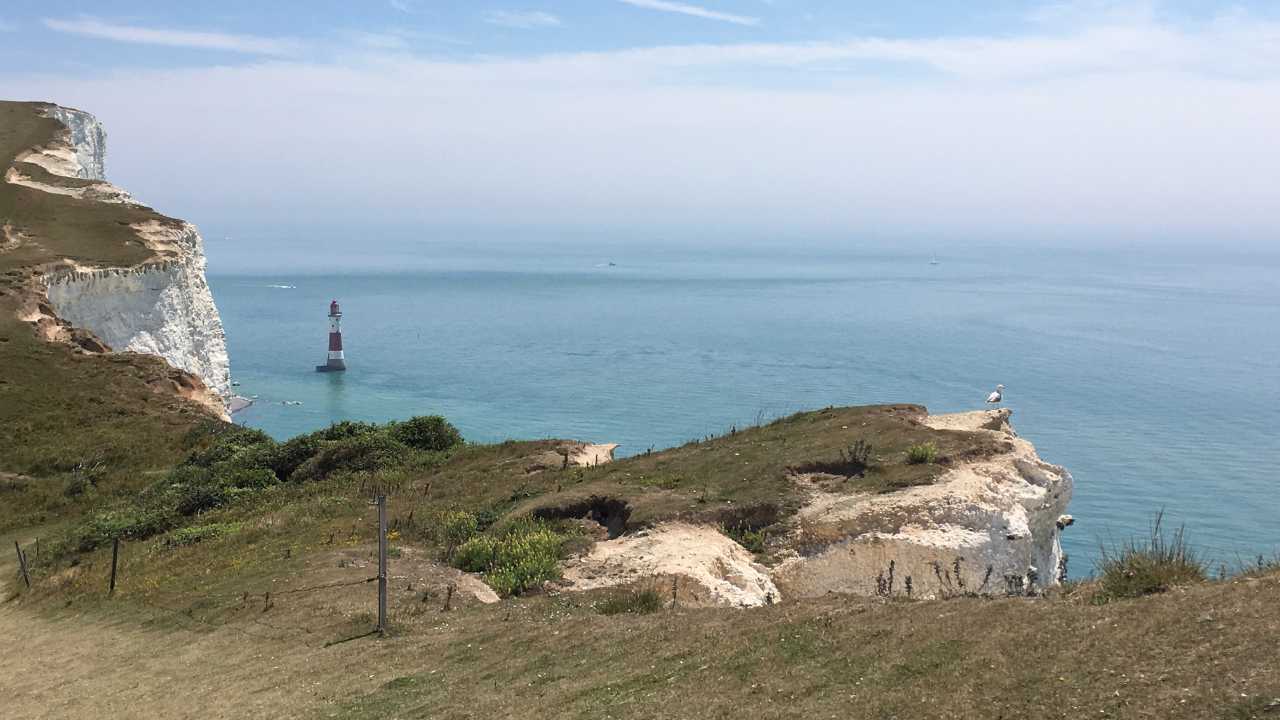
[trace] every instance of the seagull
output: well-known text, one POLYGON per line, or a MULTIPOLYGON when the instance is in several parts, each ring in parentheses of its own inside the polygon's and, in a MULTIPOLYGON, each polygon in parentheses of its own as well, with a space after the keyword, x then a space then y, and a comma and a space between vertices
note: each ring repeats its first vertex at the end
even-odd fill
POLYGON ((996 404, 1002 402, 1002 393, 1004 389, 1004 385, 998 384, 993 392, 987 397, 986 402, 992 404, 996 404))

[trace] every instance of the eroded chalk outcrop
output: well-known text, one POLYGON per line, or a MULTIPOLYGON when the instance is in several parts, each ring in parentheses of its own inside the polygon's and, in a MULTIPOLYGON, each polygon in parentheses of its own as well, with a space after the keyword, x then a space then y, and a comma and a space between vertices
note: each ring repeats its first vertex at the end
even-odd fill
POLYGON ((790 555, 771 570, 771 576, 785 595, 798 597, 817 596, 832 592, 905 595, 910 578, 910 592, 917 597, 935 597, 966 593, 997 594, 1032 592, 1058 583, 1066 564, 1059 537, 1066 524, 1060 522, 1072 494, 1072 477, 1064 468, 1041 461, 1031 443, 1017 436, 1009 424, 1010 410, 997 410, 928 417, 924 424, 936 429, 989 433, 1009 451, 953 464, 935 483, 886 494, 835 494, 815 490, 797 516, 789 537, 790 555))
POLYGON ((632 585, 638 582, 659 583, 664 595, 669 581, 682 602, 700 605, 759 606, 779 601, 779 590, 770 579, 767 568, 757 563, 749 551, 711 526, 670 522, 617 538, 596 543, 589 554, 570 562, 565 569, 562 582, 564 590, 580 591, 632 585))

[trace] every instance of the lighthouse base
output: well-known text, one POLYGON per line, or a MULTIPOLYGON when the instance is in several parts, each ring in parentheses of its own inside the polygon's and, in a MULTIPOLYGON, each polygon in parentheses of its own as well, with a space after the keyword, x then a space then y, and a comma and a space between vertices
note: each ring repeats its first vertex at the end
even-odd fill
POLYGON ((330 359, 323 365, 318 365, 314 368, 316 372, 342 372, 347 369, 344 360, 340 359, 330 359))

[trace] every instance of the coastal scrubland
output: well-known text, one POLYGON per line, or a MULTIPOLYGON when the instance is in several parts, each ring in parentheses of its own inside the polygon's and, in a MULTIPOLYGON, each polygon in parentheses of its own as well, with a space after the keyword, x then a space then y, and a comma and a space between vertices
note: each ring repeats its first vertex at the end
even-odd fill
MULTIPOLYGON (((622 588, 567 594, 554 591, 555 563, 610 535, 677 517, 767 535, 798 503, 783 479, 797 468, 823 467, 853 492, 932 482, 953 458, 991 451, 984 437, 922 427, 915 405, 819 410, 591 468, 566 463, 570 441, 548 440, 480 445, 465 444, 445 419, 428 417, 387 424, 343 423, 283 442, 208 418, 183 436, 190 447, 169 469, 155 472, 130 498, 73 495, 85 508, 51 508, 58 522, 13 533, 27 551, 35 586, 29 591, 14 584, 10 559, 0 625, 37 639, 29 652, 0 660, 0 674, 18 678, 50 662, 79 668, 54 686, 24 682, 1 703, 23 717, 62 717, 147 702, 160 717, 255 713, 287 717, 736 717, 746 710, 765 717, 1267 717, 1280 689, 1280 669, 1269 659, 1280 636, 1280 574, 1266 561, 1222 580, 1200 561, 1198 575, 1177 574, 1143 586, 1115 584, 1171 560, 1195 563, 1185 538, 1162 531, 1119 548, 1099 578, 1069 584, 1045 597, 910 599, 899 593, 876 598, 831 596, 752 609, 697 607, 663 580, 647 579, 622 588), (389 634, 371 637, 375 535, 369 498, 377 492, 390 494, 392 559, 389 634), (476 571, 507 598, 493 603, 466 589, 459 569, 476 571), (108 596, 109 537, 125 536, 116 593, 108 596), (484 565, 503 542, 523 543, 512 564, 484 565), (928 442, 937 450, 931 463, 913 459, 912 448, 928 442), (511 567, 536 574, 524 585, 500 578, 511 567)), ((755 550, 767 562, 767 542, 755 550)))

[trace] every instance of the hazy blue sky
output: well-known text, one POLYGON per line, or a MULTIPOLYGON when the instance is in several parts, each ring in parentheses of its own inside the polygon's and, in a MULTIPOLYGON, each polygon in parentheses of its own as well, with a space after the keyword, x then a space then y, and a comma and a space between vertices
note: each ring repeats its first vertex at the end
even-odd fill
POLYGON ((582 0, 575 2, 246 2, 19 2, 0 5, 0 96, 54 101, 94 111, 108 125, 110 177, 145 201, 216 233, 339 237, 368 225, 408 239, 522 237, 709 243, 740 238, 839 243, 864 239, 1084 243, 1148 241, 1260 244, 1275 241, 1280 220, 1280 2, 961 1, 891 3, 820 0, 582 0))

